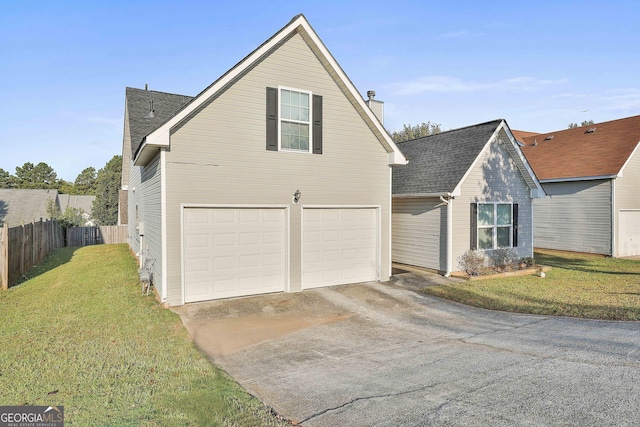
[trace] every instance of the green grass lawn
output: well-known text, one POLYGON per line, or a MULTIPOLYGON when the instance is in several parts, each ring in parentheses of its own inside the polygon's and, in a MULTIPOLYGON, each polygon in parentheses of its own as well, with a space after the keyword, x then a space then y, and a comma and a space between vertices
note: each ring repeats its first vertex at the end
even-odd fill
POLYGON ((529 276, 483 280, 426 288, 426 293, 465 304, 483 308, 524 313, 568 316, 599 319, 628 320, 640 320, 640 261, 627 260, 593 255, 540 250, 535 253, 536 263, 553 267, 544 278, 529 276))
POLYGON ((169 310, 161 308, 153 297, 141 297, 136 264, 126 245, 103 245, 81 248, 66 248, 56 251, 40 265, 29 272, 30 279, 6 291, 0 291, 0 405, 64 405, 66 425, 87 426, 269 426, 282 424, 264 405, 248 394, 193 346, 178 316, 169 310))

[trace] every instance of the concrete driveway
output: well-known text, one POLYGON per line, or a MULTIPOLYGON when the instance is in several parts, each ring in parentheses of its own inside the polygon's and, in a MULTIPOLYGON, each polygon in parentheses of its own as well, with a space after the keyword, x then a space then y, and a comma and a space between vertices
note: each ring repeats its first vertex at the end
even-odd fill
POLYGON ((176 308, 197 345, 250 392, 284 416, 309 426, 640 426, 640 323, 596 321, 503 313, 466 307, 415 292, 414 288, 429 284, 429 277, 406 273, 394 277, 391 282, 348 285, 289 294, 281 294, 195 304, 176 308))

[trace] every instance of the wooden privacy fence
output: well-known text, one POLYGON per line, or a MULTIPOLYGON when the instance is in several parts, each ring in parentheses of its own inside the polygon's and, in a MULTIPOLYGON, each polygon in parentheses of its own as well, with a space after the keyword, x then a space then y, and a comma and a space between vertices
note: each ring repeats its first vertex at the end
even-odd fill
POLYGON ((64 239, 62 227, 54 220, 41 221, 10 228, 5 224, 0 229, 0 289, 6 289, 31 268, 40 262, 53 251, 64 246, 64 239))
POLYGON ((66 241, 63 228, 54 220, 41 221, 10 228, 6 224, 0 228, 0 289, 7 289, 32 267, 40 262, 54 250, 65 246, 83 246, 100 244, 127 243, 127 226, 109 226, 75 227, 66 229, 66 241))
POLYGON ((127 243, 127 225, 122 226, 104 226, 82 227, 73 227, 67 229, 66 238, 66 246, 84 246, 100 244, 110 244, 127 243))

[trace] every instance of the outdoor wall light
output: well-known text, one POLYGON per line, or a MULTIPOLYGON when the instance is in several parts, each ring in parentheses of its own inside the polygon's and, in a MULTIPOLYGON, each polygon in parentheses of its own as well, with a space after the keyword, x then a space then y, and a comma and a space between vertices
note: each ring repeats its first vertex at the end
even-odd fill
POLYGON ((296 190, 293 196, 293 200, 294 204, 297 204, 299 201, 301 197, 301 193, 300 190, 296 190))

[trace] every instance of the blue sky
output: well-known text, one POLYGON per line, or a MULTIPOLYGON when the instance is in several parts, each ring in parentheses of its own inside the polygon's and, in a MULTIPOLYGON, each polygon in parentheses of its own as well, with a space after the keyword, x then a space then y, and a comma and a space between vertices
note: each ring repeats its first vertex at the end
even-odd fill
POLYGON ((504 117, 512 129, 544 132, 566 128, 569 123, 592 119, 599 122, 640 114, 640 4, 636 1, 420 1, 375 1, 361 2, 325 0, 320 2, 180 1, 53 1, 5 0, 0 15, 0 168, 12 173, 26 162, 50 164, 62 179, 73 181, 86 166, 102 167, 113 156, 121 153, 125 86, 139 87, 194 96, 299 14, 303 13, 364 97, 368 89, 376 89, 376 98, 385 102, 385 126, 393 132, 406 123, 436 122, 446 130, 504 117))

